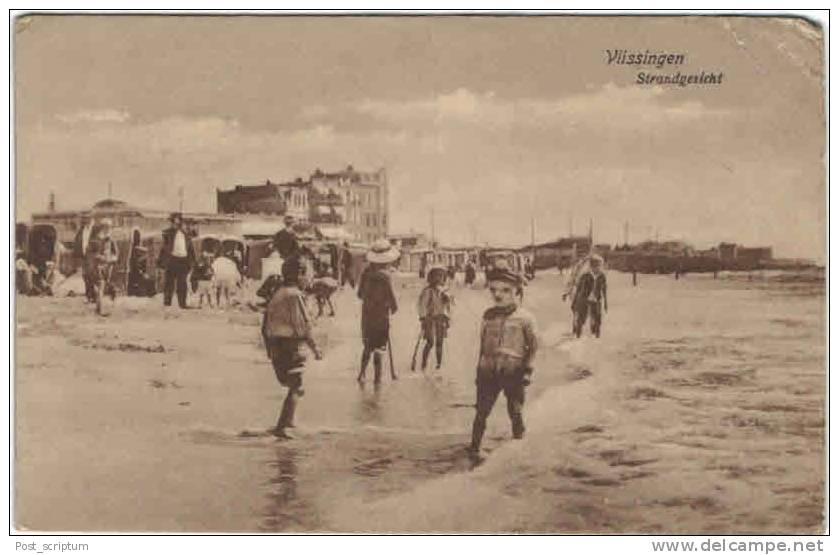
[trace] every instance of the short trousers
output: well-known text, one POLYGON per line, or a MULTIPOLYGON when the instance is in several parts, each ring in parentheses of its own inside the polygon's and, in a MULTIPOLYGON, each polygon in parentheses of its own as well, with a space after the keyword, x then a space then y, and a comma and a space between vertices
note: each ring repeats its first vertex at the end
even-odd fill
POLYGON ((275 338, 267 338, 267 350, 278 381, 283 385, 291 387, 302 379, 301 375, 307 359, 302 352, 302 340, 291 338, 275 338))

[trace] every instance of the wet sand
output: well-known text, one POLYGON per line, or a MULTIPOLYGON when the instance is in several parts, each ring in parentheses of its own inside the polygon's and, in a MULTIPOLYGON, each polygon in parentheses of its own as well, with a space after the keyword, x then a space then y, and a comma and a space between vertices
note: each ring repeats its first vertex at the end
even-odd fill
POLYGON ((317 335, 327 356, 307 369, 296 440, 281 442, 261 433, 275 422, 284 391, 275 380, 259 340, 259 315, 245 308, 182 311, 162 308, 160 299, 119 299, 111 317, 99 317, 79 298, 18 298, 17 317, 15 519, 18 527, 37 530, 562 532, 569 533, 811 533, 823 530, 825 354, 824 284, 764 277, 706 276, 642 276, 637 289, 626 274, 610 273, 610 307, 602 338, 571 339, 569 306, 559 300, 560 276, 546 271, 529 286, 524 303, 540 323, 542 346, 526 409, 528 435, 523 441, 511 441, 502 398, 492 415, 487 435, 488 461, 473 470, 465 454, 473 411, 477 330, 489 297, 483 288, 454 287, 457 303, 442 370, 411 373, 408 367, 418 328, 414 306, 420 285, 416 279, 396 279, 400 309, 393 324, 393 344, 399 381, 357 386, 359 304, 349 290, 336 295, 337 318, 320 318, 317 335))

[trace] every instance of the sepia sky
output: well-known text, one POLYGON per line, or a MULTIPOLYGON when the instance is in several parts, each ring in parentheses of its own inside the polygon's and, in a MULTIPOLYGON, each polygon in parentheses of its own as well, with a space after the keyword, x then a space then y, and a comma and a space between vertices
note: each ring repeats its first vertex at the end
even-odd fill
POLYGON ((653 236, 686 239, 702 249, 725 239, 748 245, 773 245, 777 255, 825 259, 825 136, 821 31, 799 20, 697 17, 419 17, 92 17, 42 16, 18 20, 14 42, 18 220, 45 209, 52 190, 59 209, 83 208, 106 196, 110 181, 115 197, 146 208, 176 209, 179 187, 185 187, 187 211, 215 211, 215 188, 307 176, 316 168, 333 171, 351 164, 362 170, 386 166, 391 184, 391 231, 429 230, 433 206, 438 237, 445 243, 489 242, 515 245, 529 243, 531 217, 535 219, 537 242, 567 234, 571 218, 575 232, 584 232, 593 218, 596 242, 617 243, 628 220, 632 242, 653 236), (658 69, 606 64, 606 49, 684 53, 686 64, 658 69), (702 72, 724 73, 723 84, 685 87, 635 85, 636 73, 702 72))

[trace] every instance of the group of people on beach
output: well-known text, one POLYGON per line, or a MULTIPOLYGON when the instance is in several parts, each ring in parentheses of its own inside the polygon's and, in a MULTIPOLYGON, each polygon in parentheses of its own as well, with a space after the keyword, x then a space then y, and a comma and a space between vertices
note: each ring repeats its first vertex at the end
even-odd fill
MULTIPOLYGON (((156 266, 163 271, 163 305, 169 307, 176 296, 179 308, 188 308, 187 300, 190 287, 199 297, 201 303, 206 299, 213 304, 206 284, 212 281, 218 283, 218 279, 213 279, 213 264, 215 257, 205 253, 197 257, 192 241, 195 236, 194 231, 185 228, 181 213, 170 214, 170 226, 163 230, 161 247, 156 266)), ((113 283, 113 276, 120 254, 119 244, 112 236, 113 224, 109 218, 104 218, 95 223, 86 214, 82 219, 74 240, 74 256, 81 271, 86 301, 94 303, 100 291, 114 298, 116 293, 113 283)), ((145 266, 145 248, 138 244, 131 247, 131 258, 129 262, 128 293, 137 296, 152 296, 156 289, 153 278, 145 266)))
MULTIPOLYGON (((479 338, 480 350, 476 372, 476 400, 469 453, 479 459, 487 419, 499 395, 504 392, 513 438, 521 439, 526 431, 523 413, 526 389, 532 378, 538 344, 535 318, 522 306, 526 281, 535 277, 531 265, 523 276, 501 258, 484 270, 491 303, 482 316, 479 338)), ((305 252, 294 230, 294 219, 287 218, 284 227, 273 238, 273 256, 282 263, 278 271, 267 277, 258 294, 265 299, 261 330, 265 349, 279 383, 288 389, 272 433, 279 438, 290 439, 299 400, 304 394, 303 376, 310 354, 318 361, 324 356, 313 336, 313 322, 307 301, 312 285, 311 266, 305 262, 305 252)), ((371 360, 374 384, 381 383, 388 354, 392 379, 398 378, 394 370, 390 323, 398 308, 390 270, 401 254, 385 238, 373 243, 365 255, 367 264, 357 280, 357 296, 361 302, 361 334, 362 344, 358 381, 364 383, 371 360)), ((164 271, 163 303, 169 307, 176 296, 180 308, 187 308, 188 276, 192 276, 193 287, 202 303, 205 296, 210 303, 212 295, 205 285, 212 275, 213 260, 196 256, 189 231, 184 229, 181 214, 173 213, 170 218, 171 226, 163 231, 163 245, 156 264, 164 271)), ((423 372, 428 367, 433 350, 435 367, 441 369, 454 299, 447 285, 451 280, 447 267, 432 265, 425 270, 425 283, 417 298, 416 307, 419 324, 419 333, 412 363, 414 369, 420 343, 424 343, 420 361, 423 372)), ((603 311, 607 311, 606 278, 602 271, 603 259, 593 253, 573 268, 563 300, 570 297, 573 316, 573 334, 579 337, 587 320, 591 320, 591 333, 600 337, 603 311)), ((86 218, 76 235, 75 253, 80 258, 87 300, 93 300, 96 287, 110 283, 101 273, 112 267, 119 257, 118 245, 111 236, 112 223, 105 218, 95 226, 86 218)), ((347 258, 342 257, 339 262, 346 271, 334 287, 354 283, 347 258)), ((467 261, 464 282, 471 285, 476 278, 475 262, 467 261)))
MULTIPOLYGON (((492 305, 483 313, 479 338, 480 350, 476 372, 476 399, 469 454, 479 460, 487 420, 501 392, 505 396, 513 438, 520 439, 526 434, 523 413, 526 389, 532 378, 538 343, 535 318, 522 306, 525 278, 500 260, 485 272, 492 305)), ((282 282, 268 301, 263 319, 262 332, 267 354, 278 380, 288 391, 272 434, 280 438, 291 438, 297 402, 303 394, 303 374, 309 352, 319 361, 323 356, 312 335, 312 324, 300 286, 304 271, 299 262, 293 236, 284 236, 282 282)), ((391 355, 390 368, 394 379, 390 333, 390 317, 399 310, 388 269, 400 255, 385 239, 375 242, 366 254, 367 265, 360 277, 357 294, 362 303, 361 318, 362 350, 358 380, 363 383, 371 359, 373 363, 375 384, 381 382, 386 352, 391 355)), ((420 292, 417 303, 421 339, 425 341, 421 363, 424 371, 433 348, 438 369, 442 365, 444 341, 448 330, 453 299, 446 286, 447 271, 442 267, 430 267, 426 273, 427 283, 420 292)), ((563 297, 573 296, 574 334, 578 337, 587 318, 591 318, 593 335, 599 337, 603 310, 607 309, 606 280, 602 270, 602 259, 595 253, 587 258, 586 264, 575 268, 570 282, 572 286, 563 297)))
MULTIPOLYGON (((200 308, 205 304, 221 306, 223 299, 229 305, 236 289, 243 284, 244 254, 223 244, 214 250, 202 249, 198 253, 193 241, 197 235, 196 231, 188 226, 178 211, 169 216, 169 226, 162 231, 162 238, 155 262, 162 275, 163 305, 169 308, 176 299, 179 309, 200 308), (197 306, 189 306, 190 292, 197 300, 197 306)), ((112 279, 120 254, 119 243, 111 237, 112 223, 107 217, 94 223, 86 214, 82 219, 74 240, 74 255, 84 283, 86 298, 93 303, 98 287, 105 287, 111 296, 115 295, 112 279)), ((157 290, 156 277, 147 267, 147 249, 135 239, 131 246, 128 267, 128 294, 135 296, 153 296, 157 290)), ((288 234, 292 234, 293 218, 287 217, 285 228, 275 235, 272 248, 285 252, 288 234)), ((280 274, 279 268, 269 273, 280 274)))
MULTIPOLYGON (((481 344, 476 383, 477 402, 469 453, 479 458, 487 418, 500 393, 504 393, 515 439, 523 437, 525 429, 522 413, 526 388, 533 372, 532 362, 537 348, 536 320, 520 305, 524 283, 523 278, 502 264, 490 270, 487 277, 493 305, 484 313, 480 337, 481 344)), ((301 267, 294 252, 288 252, 284 259, 281 285, 273 294, 266 307, 262 328, 266 350, 279 382, 288 389, 273 433, 279 438, 290 438, 298 399, 303 395, 303 373, 309 351, 317 360, 323 356, 312 335, 312 322, 300 289, 301 267)), ((367 266, 360 277, 357 294, 362 303, 361 319, 362 351, 358 381, 364 381, 368 365, 372 358, 375 383, 381 380, 386 350, 392 357, 390 337, 390 318, 398 309, 388 268, 400 255, 385 239, 374 243, 367 254, 367 266)), ((417 306, 422 336, 426 341, 422 357, 422 367, 426 367, 431 349, 435 347, 437 367, 442 363, 443 343, 448 328, 452 299, 445 286, 445 269, 430 268, 427 274, 427 284, 420 293, 417 306)))

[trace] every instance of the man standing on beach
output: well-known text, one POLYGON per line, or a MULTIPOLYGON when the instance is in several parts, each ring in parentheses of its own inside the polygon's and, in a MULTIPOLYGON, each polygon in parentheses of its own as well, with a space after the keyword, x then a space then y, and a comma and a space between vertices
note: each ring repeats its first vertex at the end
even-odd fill
POLYGON ((158 267, 165 271, 164 284, 164 306, 171 306, 173 293, 176 288, 179 307, 183 309, 187 308, 187 277, 196 259, 193 246, 187 234, 183 229, 182 214, 173 212, 170 217, 171 226, 163 231, 163 245, 157 263, 158 267))
POLYGON ((355 281, 352 275, 352 265, 353 261, 349 243, 345 240, 340 255, 340 285, 343 287, 348 281, 351 288, 355 287, 355 281))
POLYGON ((600 334, 603 310, 608 311, 606 288, 606 278, 602 270, 603 259, 598 254, 594 254, 589 257, 589 271, 582 274, 579 278, 572 303, 574 312, 574 333, 577 337, 581 337, 582 329, 588 316, 591 318, 591 333, 599 338, 600 334))
POLYGON ((468 286, 472 286, 476 278, 476 269, 474 264, 471 258, 467 263, 465 268, 464 275, 464 283, 468 286))
POLYGON ((286 260, 297 255, 299 251, 299 243, 294 228, 295 218, 289 214, 284 217, 284 228, 274 235, 273 246, 283 259, 286 260))
POLYGON ((583 256, 569 267, 569 275, 565 285, 565 291, 562 296, 563 302, 571 297, 572 327, 572 333, 576 334, 577 306, 574 301, 576 298, 579 277, 584 273, 588 271, 589 265, 589 256, 583 256))
POLYGON ((511 421, 513 439, 520 439, 524 436, 525 428, 522 412, 525 400, 525 387, 529 385, 533 371, 532 363, 537 349, 537 336, 535 320, 531 314, 519 306, 516 299, 523 296, 523 278, 500 263, 486 273, 494 305, 484 312, 480 334, 480 353, 477 370, 476 389, 476 412, 473 424, 470 453, 473 458, 479 459, 481 446, 487 419, 490 414, 499 394, 503 391, 507 401, 507 410, 511 421))

